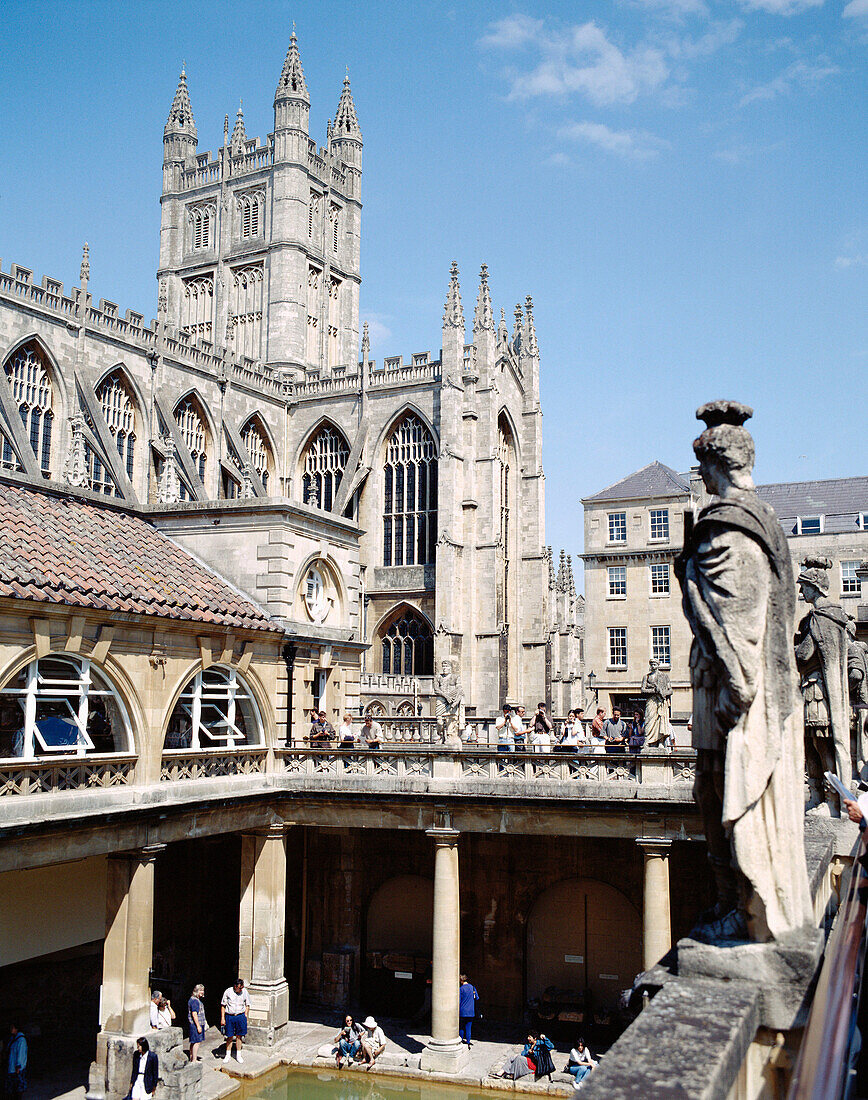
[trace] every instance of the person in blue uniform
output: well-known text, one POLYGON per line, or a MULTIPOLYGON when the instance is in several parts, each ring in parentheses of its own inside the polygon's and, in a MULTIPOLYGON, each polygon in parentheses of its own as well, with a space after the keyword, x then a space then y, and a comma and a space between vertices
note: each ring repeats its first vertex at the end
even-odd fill
POLYGON ((478 991, 467 979, 466 975, 462 974, 459 977, 459 1034, 462 1042, 471 1047, 471 1034, 472 1024, 476 1014, 476 1003, 479 999, 478 991))

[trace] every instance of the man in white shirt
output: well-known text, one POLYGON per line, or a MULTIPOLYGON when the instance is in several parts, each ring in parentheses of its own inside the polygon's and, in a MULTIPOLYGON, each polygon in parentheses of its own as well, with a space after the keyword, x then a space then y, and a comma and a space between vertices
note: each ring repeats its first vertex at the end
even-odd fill
POLYGON ((239 1064, 244 1063, 241 1051, 244 1037, 247 1033, 247 1029, 250 1001, 242 979, 238 978, 224 993, 221 1002, 221 1026, 226 1038, 226 1049, 223 1061, 228 1063, 230 1059, 230 1051, 234 1040, 236 1048, 236 1059, 239 1064))
POLYGON ((362 1050, 369 1065, 373 1066, 376 1060, 384 1051, 386 1044, 386 1039, 384 1033, 373 1017, 369 1015, 363 1023, 366 1033, 362 1040, 362 1050))
POLYGON ((523 729, 520 719, 514 714, 509 704, 504 704, 502 716, 495 721, 495 728, 497 732, 498 740, 497 752, 515 752, 515 734, 523 729))
POLYGON ((159 1009, 159 1003, 162 999, 162 993, 158 990, 153 990, 149 1010, 149 1020, 151 1029, 160 1029, 164 1026, 160 1020, 159 1009))

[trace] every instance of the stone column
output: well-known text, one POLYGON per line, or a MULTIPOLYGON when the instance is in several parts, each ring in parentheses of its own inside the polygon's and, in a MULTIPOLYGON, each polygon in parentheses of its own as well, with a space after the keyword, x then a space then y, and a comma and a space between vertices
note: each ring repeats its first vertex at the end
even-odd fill
POLYGON ((457 1073, 469 1057, 469 1052, 461 1043, 458 1033, 458 1001, 460 954, 460 911, 459 904, 458 831, 450 828, 434 828, 425 832, 435 843, 435 855, 432 972, 432 1030, 430 1042, 422 1053, 421 1069, 457 1073))
POLYGON ((654 966, 671 948, 671 927, 669 873, 668 861, 671 842, 665 838, 637 838, 637 844, 642 848, 644 855, 643 930, 643 967, 647 970, 654 966))
POLYGON ((271 1045, 281 1038, 286 1029, 289 1016, 289 993, 285 973, 284 939, 286 903, 286 862, 285 839, 286 825, 274 824, 265 834, 242 835, 241 890, 239 933, 239 976, 244 979, 250 996, 249 1039, 254 1044, 271 1045))

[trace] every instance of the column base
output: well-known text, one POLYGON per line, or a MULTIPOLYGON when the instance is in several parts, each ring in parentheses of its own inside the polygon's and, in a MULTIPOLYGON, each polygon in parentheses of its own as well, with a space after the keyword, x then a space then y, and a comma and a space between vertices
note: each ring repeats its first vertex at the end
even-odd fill
POLYGON ((427 1071, 440 1072, 457 1074, 469 1060, 470 1056, 468 1048, 457 1037, 452 1040, 443 1040, 431 1039, 421 1054, 420 1069, 427 1071))
POLYGON ((286 1033, 289 1017, 289 989, 285 978, 272 982, 248 982, 246 987, 250 998, 250 1006, 247 1041, 252 1045, 270 1047, 281 1040, 286 1033))

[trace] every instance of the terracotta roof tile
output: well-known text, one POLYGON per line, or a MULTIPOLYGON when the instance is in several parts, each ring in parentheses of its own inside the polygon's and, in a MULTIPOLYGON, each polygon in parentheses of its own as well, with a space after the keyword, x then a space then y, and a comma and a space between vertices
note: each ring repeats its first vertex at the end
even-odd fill
POLYGON ((140 517, 73 497, 60 496, 23 486, 0 483, 0 595, 52 603, 61 603, 235 627, 281 631, 267 612, 140 517))

